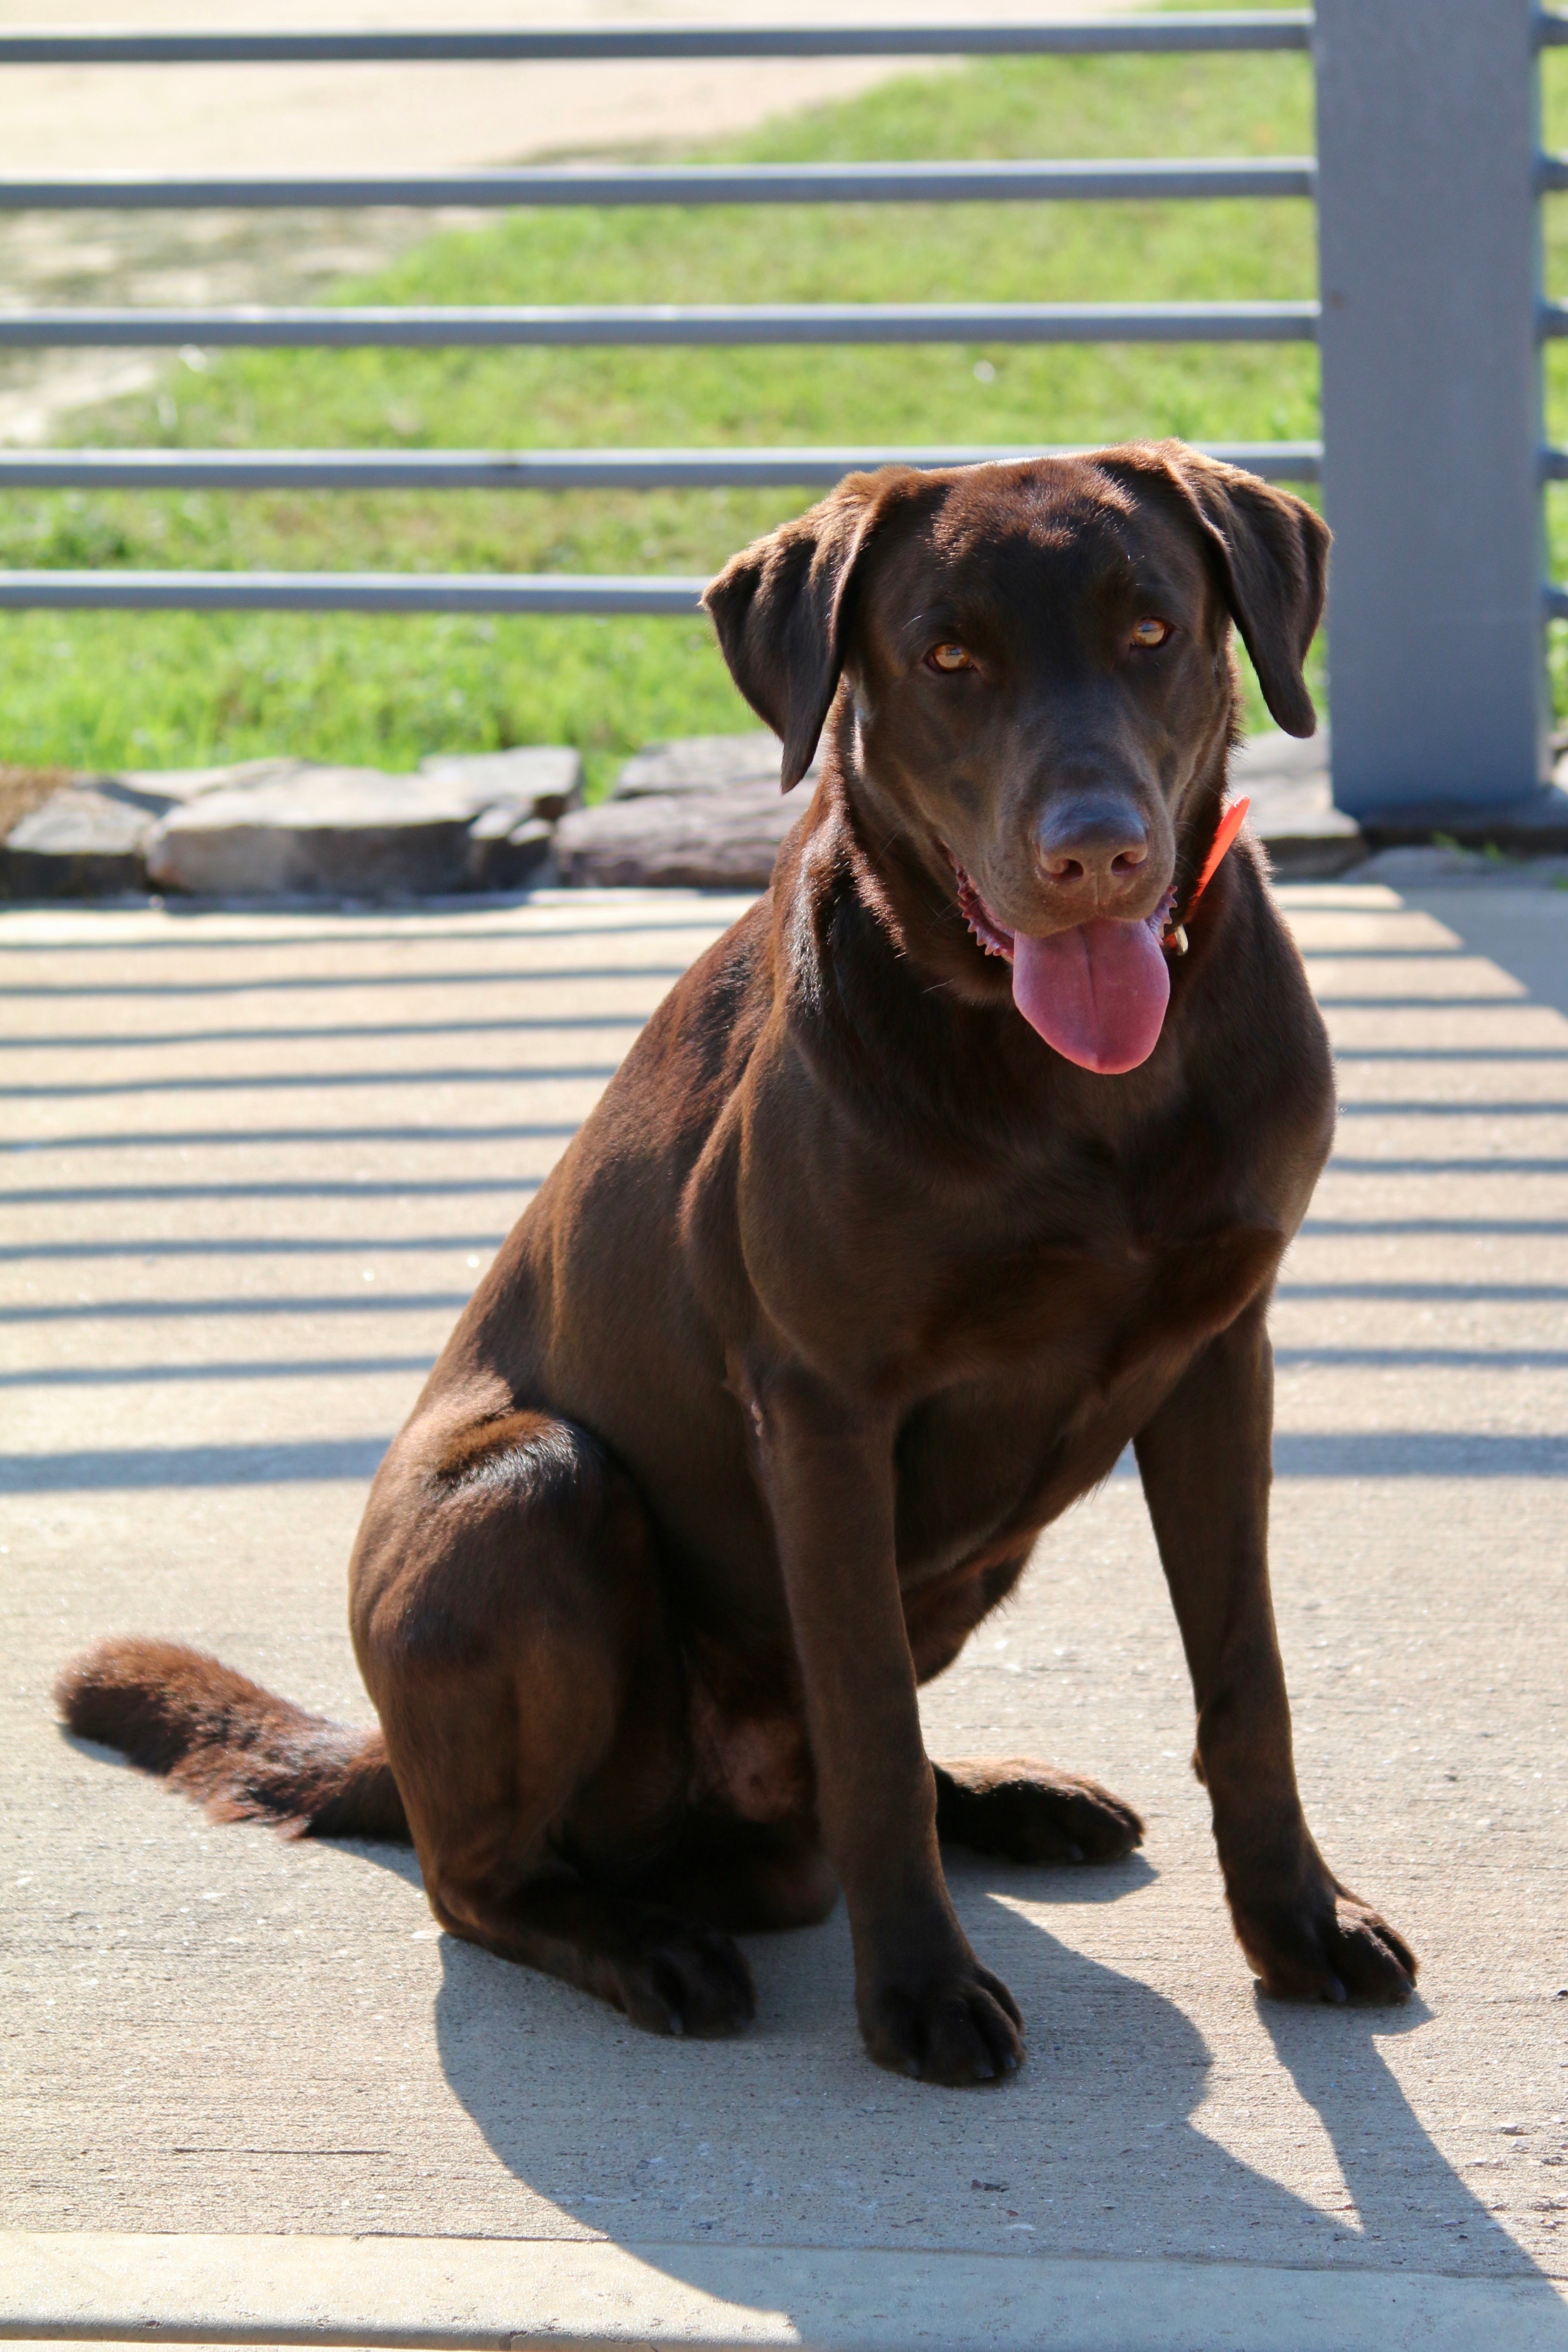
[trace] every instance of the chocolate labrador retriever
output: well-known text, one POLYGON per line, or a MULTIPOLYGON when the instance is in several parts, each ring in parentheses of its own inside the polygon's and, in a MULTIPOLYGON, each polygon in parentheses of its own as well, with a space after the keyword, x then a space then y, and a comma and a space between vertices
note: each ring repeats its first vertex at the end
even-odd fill
POLYGON ((107 1644, 63 1678, 64 1716, 232 1818, 270 1818, 296 1832, 412 1836, 435 1915, 450 1931, 598 1993, 657 2032, 719 2033, 752 2015, 753 1984, 732 1932, 816 1921, 845 1888, 863 2035, 877 2061, 948 2084, 1002 2076, 1024 2049, 1018 2008, 970 1948, 943 1883, 941 1839, 1029 1862, 1093 1861, 1138 1844, 1138 1816, 1095 1782, 1032 1759, 930 1761, 916 1696, 1013 1588, 1041 1531, 1134 1447, 1196 1693, 1197 1750, 1237 1937, 1270 1991, 1336 2000, 1406 1996, 1417 1964, 1403 1940, 1324 1864, 1302 1815, 1266 1564, 1272 1411, 1268 1297, 1328 1151, 1334 1113, 1330 1053, 1300 961, 1245 843, 1212 872, 1238 712, 1233 621, 1282 728, 1313 730, 1301 665, 1321 612, 1328 532, 1309 507, 1247 475, 1167 443, 1066 459, 859 476, 729 563, 706 600, 740 690, 783 739, 786 791, 825 743, 820 783, 762 899, 672 989, 480 1285, 376 1478, 352 1566, 352 1633, 382 1730, 364 1736, 309 1717, 195 1652, 137 1640, 107 1644))

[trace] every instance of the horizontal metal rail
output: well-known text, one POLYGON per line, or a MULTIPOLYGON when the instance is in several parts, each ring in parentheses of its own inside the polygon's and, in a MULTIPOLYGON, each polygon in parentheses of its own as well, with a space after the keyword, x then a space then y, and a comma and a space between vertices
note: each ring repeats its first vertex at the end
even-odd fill
POLYGON ((359 573, 0 570, 0 609, 306 611, 422 614, 689 614, 697 611, 707 580, 697 577, 538 574, 468 575, 359 573))
POLYGON ((1553 13, 1542 12, 1537 21, 1537 40, 1542 47, 1568 46, 1568 16, 1553 13))
POLYGON ((89 173, 52 178, 0 178, 0 210, 359 208, 513 207, 958 202, 1200 200, 1312 197, 1316 167, 1310 157, 1263 163, 1247 160, 714 164, 602 168, 577 165, 383 176, 282 176, 214 178, 89 173))
POLYGON ((1568 620, 1568 587, 1550 583, 1543 592, 1543 602, 1546 616, 1552 620, 1568 620))
MULTIPOLYGON (((409 309, 61 310, 0 312, 0 347, 647 345, 1104 341, 1311 341, 1318 330, 1317 305, 1295 303, 680 305, 409 309)), ((1314 195, 1312 158, 523 168, 367 176, 174 177, 112 173, 0 181, 0 210, 289 208, 1198 200, 1314 195)), ((658 26, 383 32, 122 34, 75 31, 0 34, 0 65, 557 60, 1299 50, 1310 47, 1311 18, 1305 11, 1225 12, 1025 25, 658 26)), ((1069 453, 1050 447, 956 446, 699 450, 37 451, 0 454, 0 489, 509 489, 827 486, 847 472, 890 462, 940 467, 1069 453)), ((705 582, 678 577, 13 570, 0 572, 0 607, 47 609, 690 614, 705 582)), ((1321 470, 1320 444, 1226 444, 1212 453, 1273 478, 1314 480, 1321 470)))
POLYGON ((718 345, 969 342, 1308 341, 1316 336, 1320 306, 1310 301, 1175 302, 1126 304, 1032 302, 1003 303, 412 307, 188 310, 79 308, 0 313, 0 349, 102 346, 397 347, 718 345))
MULTIPOLYGON (((1079 447, 980 446, 745 451, 270 453, 37 453, 0 456, 0 489, 22 488, 563 488, 788 485, 827 488, 847 473, 889 463, 950 467, 1084 454, 1079 447)), ((0 609, 260 610, 590 614, 687 614, 696 609, 705 582, 700 579, 603 575, 405 575, 336 573, 40 571, 0 571, 0 609)), ((1206 445, 1205 453, 1272 479, 1315 481, 1321 476, 1320 442, 1206 445)))
POLYGON ((1547 152, 1540 156, 1537 173, 1537 184, 1542 193, 1549 194, 1568 190, 1568 154, 1547 152))
POLYGON ((740 27, 675 26, 553 30, 357 31, 206 33, 21 32, 0 35, 0 65, 542 61, 952 55, 1041 55, 1305 49, 1311 40, 1310 11, 1197 12, 1149 18, 1089 18, 1044 26, 975 22, 910 26, 868 25, 740 27))
MULTIPOLYGON (((1057 445, 958 446, 704 449, 481 451, 39 451, 0 453, 0 491, 54 489, 542 490, 791 486, 831 487, 847 474, 894 464, 936 468, 1083 454, 1080 448, 1057 445)), ((1321 444, 1314 441, 1206 445, 1205 453, 1272 480, 1316 481, 1321 473, 1321 444)))

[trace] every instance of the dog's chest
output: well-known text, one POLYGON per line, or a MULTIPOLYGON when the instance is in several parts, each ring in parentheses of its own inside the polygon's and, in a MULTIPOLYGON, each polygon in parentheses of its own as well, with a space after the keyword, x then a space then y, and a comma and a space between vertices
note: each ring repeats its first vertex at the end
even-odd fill
POLYGON ((1231 1222, 1190 1238, 1098 1234, 1089 1248, 1062 1238, 972 1268, 944 1301, 918 1364, 924 1385, 911 1383, 897 1446, 900 1561, 916 1572, 950 1564, 1020 1529, 1037 1528, 1106 1474, 1208 1339, 1226 1328, 1268 1283, 1285 1238, 1273 1228, 1231 1222))
POLYGON ((1201 1256, 1217 1251, 1213 1266, 1227 1289, 1226 1227, 1204 1233, 1196 1265, 1192 1239, 1142 1221, 1109 1174, 1096 1196, 1080 1201, 1075 1213, 1056 1209, 1037 1221, 1024 1213, 954 1228, 910 1281, 901 1332, 913 1386, 937 1388, 965 1380, 1014 1381, 1021 1372, 1076 1391, 1085 1381, 1110 1381, 1166 1326, 1173 1298, 1197 1305, 1194 1291, 1204 1287, 1201 1256))

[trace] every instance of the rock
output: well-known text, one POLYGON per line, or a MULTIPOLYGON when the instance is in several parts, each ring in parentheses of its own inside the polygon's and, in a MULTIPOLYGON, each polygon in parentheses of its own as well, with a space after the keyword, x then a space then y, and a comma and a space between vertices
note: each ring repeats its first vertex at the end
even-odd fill
POLYGON ((157 887, 205 895, 363 895, 373 898, 401 890, 447 891, 462 886, 471 818, 454 795, 421 778, 391 777, 371 769, 313 767, 286 776, 217 787, 175 808, 160 823, 148 845, 148 875, 157 887))
POLYGON ((421 761, 420 772, 437 781, 472 789, 476 807, 510 806, 520 819, 531 818, 552 824, 582 800, 583 772, 580 755, 569 746, 529 746, 489 753, 464 755, 433 755, 421 761))
POLYGON ((147 851, 149 877, 159 887, 205 895, 389 896, 450 893, 467 886, 472 807, 462 791, 421 776, 393 776, 373 769, 306 768, 290 776, 212 790, 172 811, 155 829, 147 851))
POLYGON ((74 898, 145 892, 149 885, 144 855, 156 824, 175 806, 225 786, 247 786, 293 775, 306 764, 296 760, 259 760, 217 767, 77 776, 16 824, 0 852, 0 893, 9 898, 74 898))
POLYGON ((214 766, 163 771, 120 771, 108 780, 122 790, 141 797, 160 814, 176 803, 184 803, 213 791, 270 782, 296 775, 311 763, 293 757, 269 757, 214 766))
POLYGON ((647 746, 625 764, 610 796, 616 800, 675 793, 721 793, 741 786, 771 783, 776 792, 780 782, 781 744, 770 731, 755 731, 740 735, 698 736, 647 746))
POLYGON ((17 822, 0 852, 0 887, 9 898, 80 898, 144 892, 147 885, 143 849, 159 811, 146 797, 125 790, 116 778, 89 778, 59 789, 17 822))
POLYGON ((422 762, 420 773, 471 793, 479 810, 469 829, 468 887, 497 891, 515 889, 538 874, 550 855, 555 823, 582 801, 583 772, 580 755, 569 746, 531 746, 483 754, 431 756, 422 762))
POLYGON ((517 889, 538 872, 551 854, 555 826, 542 816, 519 816, 511 807, 502 804, 484 811, 468 826, 467 870, 469 887, 489 892, 517 889))
POLYGON ((762 889, 768 884, 777 847, 804 808, 816 772, 816 763, 795 795, 785 797, 780 791, 781 744, 770 732, 692 737, 648 746, 626 763, 607 802, 569 813, 555 831, 554 849, 561 882, 580 887, 670 887, 762 889))
MULTIPOLYGON (((20 820, 0 853, 0 888, 8 897, 76 898, 163 888, 204 895, 396 898, 518 888, 541 873, 554 845, 563 883, 761 889, 804 799, 780 795, 777 739, 761 732, 687 738, 648 747, 626 763, 609 803, 583 810, 581 760, 569 747, 523 747, 496 753, 431 755, 414 776, 274 759, 180 771, 146 771, 79 779, 20 820)), ((1332 876, 1362 861, 1369 847, 1358 826, 1331 806, 1325 741, 1267 734, 1246 745, 1232 762, 1234 786, 1253 797, 1252 824, 1283 878, 1332 876)))
POLYGON ((805 808, 806 794, 781 794, 774 776, 725 790, 705 785, 687 792, 650 793, 615 799, 568 814, 555 830, 554 851, 562 883, 580 887, 677 887, 759 890, 766 887, 779 845, 805 808))
POLYGON ((1364 861, 1370 846, 1355 821, 1333 806, 1328 763, 1328 740, 1325 733, 1304 740, 1271 731, 1249 740, 1232 757, 1230 774, 1232 795, 1247 794, 1253 801, 1247 825, 1267 848, 1274 873, 1279 879, 1328 879, 1364 861))
POLYGON ((495 754, 431 759, 416 776, 271 759, 191 770, 135 772, 77 779, 19 821, 0 853, 0 891, 11 898, 83 898, 157 888, 207 895, 401 897, 515 888, 538 871, 549 855, 553 819, 581 796, 581 760, 567 747, 539 747, 495 754))
POLYGON ((295 763, 287 772, 209 787, 168 813, 147 843, 148 874, 156 887, 205 895, 401 898, 516 887, 542 865, 551 847, 550 812, 580 794, 581 765, 575 751, 549 746, 520 752, 429 761, 417 775, 295 763))
MULTIPOLYGON (((651 746, 626 763, 610 802, 567 817, 556 834, 555 848, 562 881, 575 884, 765 887, 778 844, 793 822, 798 803, 778 794, 780 748, 771 733, 698 737, 651 746)), ((1268 734, 1245 746, 1232 762, 1233 787, 1253 798, 1252 828, 1265 842, 1276 872, 1284 878, 1330 877, 1364 860, 1369 849, 1358 825, 1332 806, 1323 737, 1304 743, 1280 734, 1268 734)))

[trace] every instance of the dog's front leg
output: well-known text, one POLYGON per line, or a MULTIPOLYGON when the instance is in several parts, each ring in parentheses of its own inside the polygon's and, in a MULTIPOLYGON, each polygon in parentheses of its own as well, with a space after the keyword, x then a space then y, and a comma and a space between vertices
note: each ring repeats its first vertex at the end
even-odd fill
POLYGON ((1272 1354, 1260 1303, 1208 1346, 1136 1441, 1142 1478, 1192 1675, 1197 1708, 1197 1768, 1209 1790, 1220 1862, 1237 1932, 1254 1970, 1271 1992, 1294 1996, 1390 2000, 1409 1995, 1417 1963, 1401 1937, 1330 1873, 1307 1827, 1296 1785, 1289 1703, 1272 1610, 1267 1552, 1272 1428, 1272 1354))
POLYGON ((881 2063, 950 2084, 994 2079, 1016 2067, 1023 2053, 1019 2012, 1006 1988, 976 1959, 952 1908, 939 1858, 934 1778, 924 1749, 895 1559, 892 1426, 885 1415, 862 1412, 804 1371, 790 1369, 752 1377, 743 1383, 799 1660, 825 1843, 845 1890, 854 1944, 858 2015, 870 2053, 881 2063))

